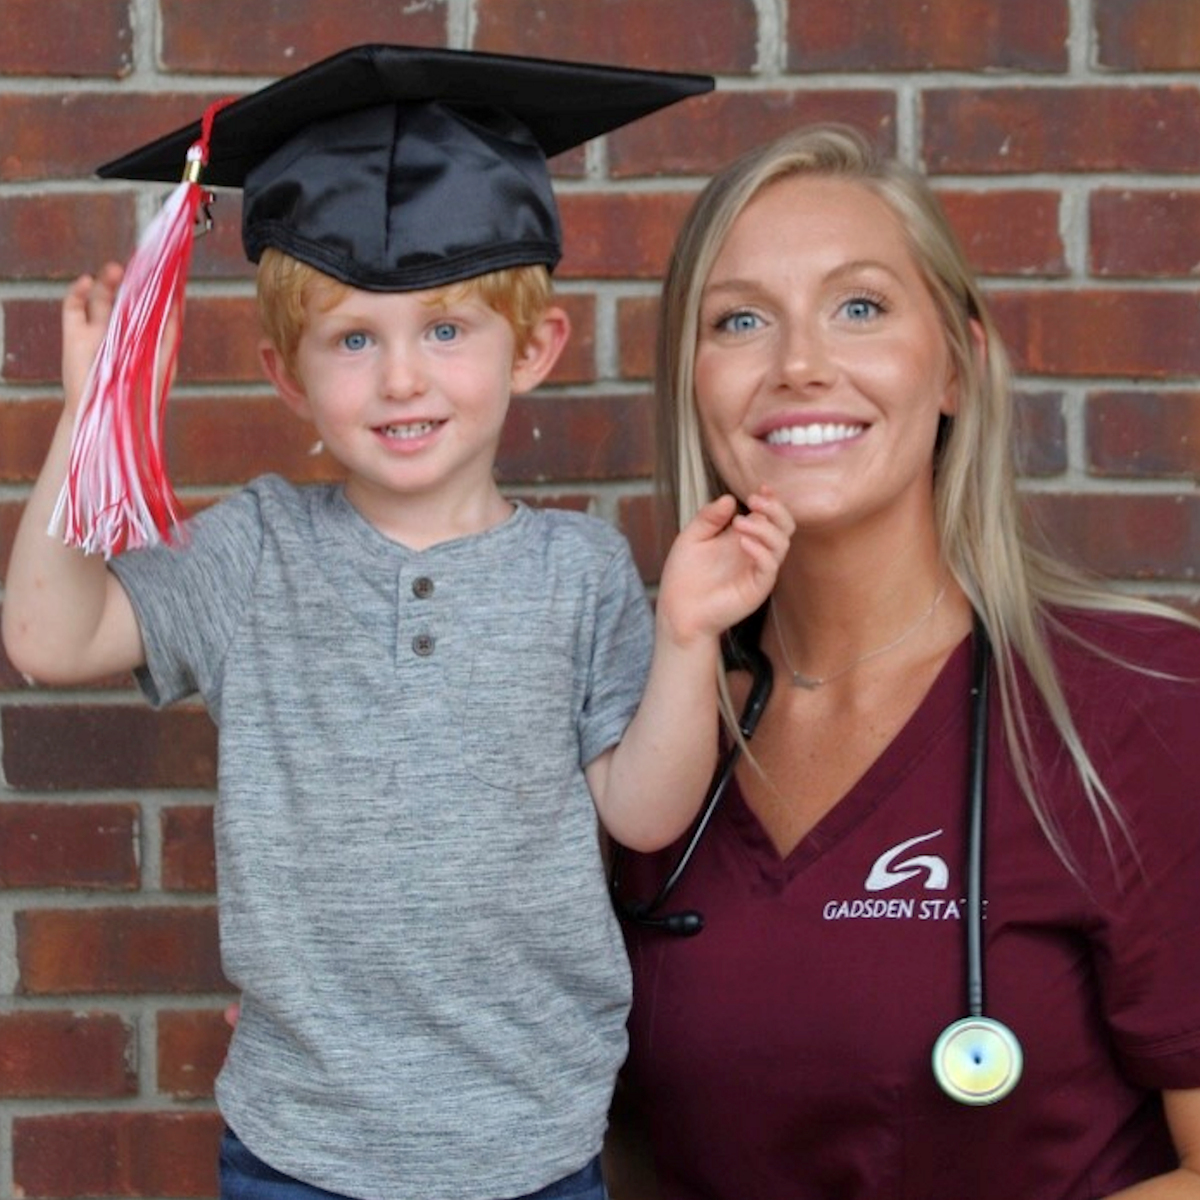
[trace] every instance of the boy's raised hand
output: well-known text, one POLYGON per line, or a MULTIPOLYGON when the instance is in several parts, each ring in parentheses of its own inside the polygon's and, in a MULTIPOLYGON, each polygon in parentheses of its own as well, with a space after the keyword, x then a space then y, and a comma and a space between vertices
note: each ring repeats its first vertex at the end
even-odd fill
POLYGON ((62 370, 65 404, 68 411, 73 412, 78 409, 89 371, 103 341, 123 274, 123 269, 119 264, 109 263, 94 276, 85 274, 76 279, 67 292, 62 305, 62 370))
POLYGON ((758 609, 771 592, 796 524, 788 511, 765 486, 747 498, 745 513, 738 513, 735 497, 726 494, 702 508, 677 537, 664 564, 657 605, 658 625, 680 644, 698 637, 717 636, 758 609))

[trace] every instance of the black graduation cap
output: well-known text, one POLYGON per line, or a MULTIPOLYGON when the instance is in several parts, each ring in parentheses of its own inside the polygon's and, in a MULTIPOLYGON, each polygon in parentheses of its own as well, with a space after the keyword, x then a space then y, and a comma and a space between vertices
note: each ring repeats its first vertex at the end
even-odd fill
MULTIPOLYGON (((243 188, 243 245, 255 263, 271 245, 352 286, 372 290, 415 290, 451 283, 504 267, 541 262, 552 268, 561 256, 561 232, 545 159, 689 96, 712 90, 712 77, 459 51, 376 44, 352 47, 227 105, 214 117, 202 184, 243 188)), ((140 180, 179 181, 189 148, 202 136, 198 121, 99 168, 100 176, 140 180)))

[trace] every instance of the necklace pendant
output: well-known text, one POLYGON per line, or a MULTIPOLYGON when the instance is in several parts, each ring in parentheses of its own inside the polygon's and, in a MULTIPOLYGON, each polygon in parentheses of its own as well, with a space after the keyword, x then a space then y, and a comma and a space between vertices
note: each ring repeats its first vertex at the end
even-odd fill
POLYGON ((791 682, 793 687, 799 688, 808 691, 814 691, 821 687, 827 680, 807 676, 793 669, 791 682))

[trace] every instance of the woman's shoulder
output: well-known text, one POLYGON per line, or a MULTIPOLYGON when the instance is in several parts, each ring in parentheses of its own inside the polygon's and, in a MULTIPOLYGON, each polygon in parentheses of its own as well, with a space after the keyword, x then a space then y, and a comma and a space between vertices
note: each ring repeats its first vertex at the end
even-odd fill
POLYGON ((1191 731, 1200 728, 1200 631, 1191 623, 1151 612, 1059 610, 1051 614, 1050 641, 1055 667, 1074 721, 1093 746, 1104 743, 1118 744, 1149 731, 1157 738, 1186 736, 1200 743, 1191 731))
POLYGON ((1070 674, 1123 669, 1151 677, 1163 676, 1195 681, 1200 679, 1200 627, 1186 619, 1177 619, 1167 612, 1144 611, 1061 609, 1053 609, 1049 615, 1050 640, 1061 670, 1070 674))

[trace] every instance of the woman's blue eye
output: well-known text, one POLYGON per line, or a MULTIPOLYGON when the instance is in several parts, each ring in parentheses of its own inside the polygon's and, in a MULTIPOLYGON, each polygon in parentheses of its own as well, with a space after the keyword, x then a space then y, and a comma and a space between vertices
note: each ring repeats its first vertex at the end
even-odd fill
POLYGON ((432 335, 435 340, 439 342, 448 342, 454 340, 458 335, 458 326, 451 322, 440 322, 432 328, 432 335))
POLYGON ((348 350, 354 352, 360 351, 366 347, 368 343, 367 335, 361 332, 353 332, 345 335, 342 340, 343 346, 348 350))
POLYGON ((878 302, 866 297, 855 297, 845 302, 842 306, 842 310, 847 317, 853 321, 864 321, 876 316, 883 310, 878 302))
POLYGON ((731 333, 743 333, 752 331, 759 326, 760 320, 756 314, 746 311, 738 311, 727 315, 718 321, 718 328, 731 333))

